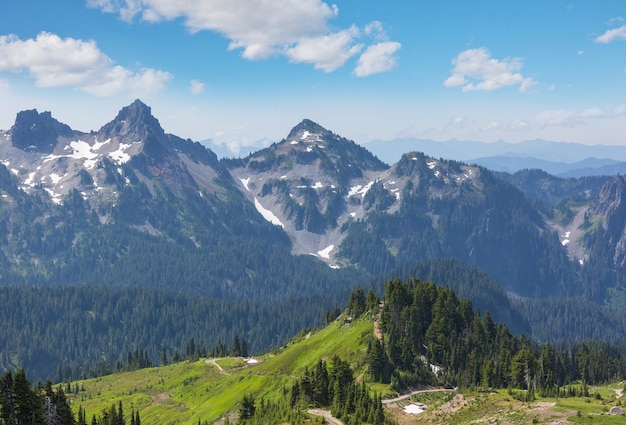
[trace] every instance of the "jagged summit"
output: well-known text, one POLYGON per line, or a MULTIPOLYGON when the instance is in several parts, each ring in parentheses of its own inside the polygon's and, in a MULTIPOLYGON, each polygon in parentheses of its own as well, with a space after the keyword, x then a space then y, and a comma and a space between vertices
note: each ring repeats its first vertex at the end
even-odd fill
POLYGON ((114 120, 104 125, 99 131, 101 137, 108 138, 115 136, 126 139, 127 142, 143 141, 147 139, 149 135, 160 137, 164 135, 164 131, 160 125, 159 121, 151 114, 151 108, 138 99, 130 105, 122 108, 114 120))
POLYGON ((320 125, 308 119, 303 119, 300 123, 295 126, 289 133, 288 138, 289 139, 296 137, 306 131, 310 133, 315 133, 313 134, 321 135, 330 134, 330 131, 329 131, 320 125))
POLYGON ((70 127, 54 119, 49 111, 40 113, 35 109, 22 111, 17 114, 15 123, 10 130, 12 143, 15 147, 24 150, 35 150, 40 152, 49 153, 53 151, 57 143, 59 137, 72 137, 74 133, 70 127))

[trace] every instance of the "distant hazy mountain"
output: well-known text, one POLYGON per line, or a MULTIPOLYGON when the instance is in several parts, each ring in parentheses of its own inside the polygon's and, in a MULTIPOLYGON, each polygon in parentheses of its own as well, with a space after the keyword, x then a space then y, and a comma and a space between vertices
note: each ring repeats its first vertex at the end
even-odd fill
POLYGON ((574 163, 570 163, 549 161, 531 157, 503 156, 493 156, 473 159, 467 162, 478 164, 495 171, 514 173, 521 170, 528 169, 540 169, 556 176, 563 177, 606 176, 626 173, 626 162, 619 161, 612 159, 606 159, 588 158, 574 163))
POLYGON ((495 171, 514 172, 524 169, 538 168, 553 174, 566 177, 577 177, 587 175, 611 175, 626 172, 626 146, 600 145, 589 145, 541 140, 531 140, 518 143, 496 142, 492 143, 452 140, 440 142, 413 138, 405 138, 388 141, 372 141, 365 146, 387 163, 393 163, 405 152, 414 150, 423 152, 432 157, 458 160, 471 164, 479 164, 495 171))

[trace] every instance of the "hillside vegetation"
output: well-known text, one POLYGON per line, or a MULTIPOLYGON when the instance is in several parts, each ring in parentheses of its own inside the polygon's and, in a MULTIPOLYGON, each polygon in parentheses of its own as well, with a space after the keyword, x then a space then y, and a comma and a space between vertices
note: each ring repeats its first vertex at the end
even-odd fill
POLYGON ((364 318, 350 323, 344 323, 342 319, 318 331, 301 334, 280 350, 254 358, 255 363, 243 358, 200 359, 149 369, 111 375, 83 381, 71 382, 70 388, 80 388, 77 394, 67 394, 76 410, 80 405, 85 409, 89 418, 94 414, 99 415, 113 404, 117 405, 121 401, 125 406, 139 410, 143 424, 158 424, 171 423, 195 425, 200 421, 212 422, 235 410, 245 394, 253 394, 257 398, 276 399, 288 392, 295 381, 294 377, 300 376, 308 369, 313 369, 320 359, 337 356, 363 370, 367 343, 373 335, 373 321, 364 318))
MULTIPOLYGON (((383 306, 371 291, 366 297, 362 290, 354 291, 342 316, 323 329, 301 333, 279 350, 253 358, 204 358, 66 384, 68 395, 76 411, 88 417, 96 415, 100 424, 108 425, 103 418, 118 405, 139 413, 143 424, 177 423, 182 424, 211 423, 224 417, 244 424, 303 423, 310 421, 307 408, 322 408, 349 423, 385 423, 408 415, 402 408, 419 402, 432 407, 423 415, 438 423, 465 423, 463 418, 491 415, 495 417, 515 416, 515 423, 569 415, 592 416, 596 420, 613 405, 621 403, 618 391, 600 391, 596 386, 622 380, 625 368, 622 351, 614 346, 582 343, 563 348, 532 343, 528 338, 513 336, 504 325, 494 323, 488 313, 481 317, 467 300, 459 299, 451 289, 416 280, 396 281, 387 282, 383 306), (457 396, 420 393, 404 400, 380 400, 417 388, 433 388, 442 392, 453 387, 460 389, 457 396), (385 416, 375 416, 376 407, 385 404, 385 416), (370 410, 358 410, 363 402, 370 410)), ((420 418, 410 416, 412 423, 420 418)))

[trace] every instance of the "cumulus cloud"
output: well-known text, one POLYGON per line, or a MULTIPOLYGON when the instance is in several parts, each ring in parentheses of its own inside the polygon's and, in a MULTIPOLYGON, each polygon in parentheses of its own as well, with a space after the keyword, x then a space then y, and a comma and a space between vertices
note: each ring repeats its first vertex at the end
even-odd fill
POLYGON ((81 91, 101 96, 110 96, 123 93, 144 94, 161 90, 172 77, 168 72, 146 68, 136 72, 115 64, 110 58, 100 51, 94 41, 86 41, 69 38, 63 39, 52 33, 43 32, 33 39, 21 40, 16 35, 0 36, 0 72, 26 72, 33 78, 39 87, 54 87, 71 86, 81 91))
POLYGON ((599 36, 594 41, 598 43, 607 44, 616 41, 626 41, 626 24, 621 26, 607 31, 603 34, 599 36))
POLYGON ((401 44, 397 42, 382 42, 368 47, 364 53, 360 56, 353 74, 359 77, 363 77, 392 70, 397 66, 397 61, 394 55, 401 48, 401 44))
POLYGON ((529 77, 525 77, 519 72, 522 68, 523 64, 522 60, 518 58, 500 60, 491 58, 491 54, 487 48, 478 48, 476 49, 469 49, 462 52, 453 60, 454 68, 449 78, 445 80, 444 85, 447 87, 457 87, 462 86, 463 92, 478 90, 492 91, 511 86, 519 86, 519 92, 529 92, 535 89, 537 85, 536 81, 529 77))
POLYGON ((194 79, 190 81, 189 89, 192 94, 194 95, 198 95, 205 91, 205 84, 202 82, 194 79))
POLYGON ((303 62, 313 64, 316 69, 320 69, 326 72, 331 72, 344 65, 346 61, 361 51, 363 45, 354 43, 355 38, 359 36, 359 30, 354 26, 349 29, 332 34, 313 38, 302 39, 296 46, 286 49, 286 55, 292 62, 303 62))
MULTIPOLYGON (((172 21, 179 18, 191 33, 205 30, 217 32, 230 41, 229 50, 240 50, 243 58, 251 60, 267 59, 273 56, 283 55, 293 62, 311 63, 315 68, 330 72, 344 65, 348 59, 358 54, 365 47, 358 38, 365 36, 374 38, 378 41, 385 37, 382 25, 376 20, 360 30, 353 28, 332 31, 327 22, 337 16, 339 12, 337 6, 328 4, 321 0, 189 0, 178 2, 167 0, 87 0, 88 5, 108 13, 117 13, 123 20, 131 22, 137 19, 150 22, 172 21)), ((387 53, 387 70, 392 69, 390 55, 387 53)), ((380 73, 386 67, 379 65, 380 73)))

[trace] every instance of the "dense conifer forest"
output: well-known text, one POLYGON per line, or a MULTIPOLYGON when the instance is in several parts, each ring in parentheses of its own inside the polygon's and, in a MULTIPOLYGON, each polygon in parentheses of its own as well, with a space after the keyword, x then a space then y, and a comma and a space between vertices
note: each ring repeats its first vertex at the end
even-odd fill
POLYGON ((586 342, 563 344, 539 344, 522 335, 514 336, 504 324, 495 323, 488 312, 481 316, 467 299, 459 298, 453 290, 415 279, 405 283, 399 280, 389 281, 386 285, 384 303, 381 315, 384 338, 373 342, 369 351, 370 373, 379 380, 390 382, 398 389, 417 385, 434 384, 467 387, 477 386, 499 388, 514 388, 550 394, 576 381, 592 385, 623 379, 626 365, 623 355, 626 346, 597 342, 586 342))

